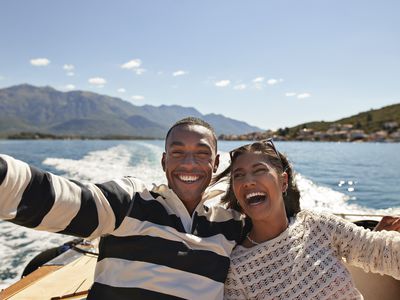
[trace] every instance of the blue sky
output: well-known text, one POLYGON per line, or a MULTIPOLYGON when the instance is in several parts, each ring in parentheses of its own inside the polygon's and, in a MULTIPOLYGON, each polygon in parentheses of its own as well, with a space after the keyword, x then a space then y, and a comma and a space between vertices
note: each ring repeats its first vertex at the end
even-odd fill
POLYGON ((35 1, 1 0, 0 5, 0 88, 25 83, 41 86, 48 85, 60 90, 86 90, 122 98, 136 105, 178 105, 194 107, 204 114, 215 113, 247 122, 265 129, 297 125, 304 122, 320 120, 330 121, 374 108, 400 102, 400 1, 328 0, 201 1, 181 0, 111 1, 39 0, 35 1))

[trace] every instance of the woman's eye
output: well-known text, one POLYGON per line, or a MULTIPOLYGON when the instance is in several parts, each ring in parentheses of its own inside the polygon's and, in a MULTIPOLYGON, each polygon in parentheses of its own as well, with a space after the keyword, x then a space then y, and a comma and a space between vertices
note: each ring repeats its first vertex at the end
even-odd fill
POLYGON ((258 175, 259 174, 263 174, 267 172, 267 170, 263 168, 259 169, 257 169, 253 172, 258 175))
POLYGON ((234 179, 242 178, 244 175, 243 173, 234 173, 233 176, 234 179))

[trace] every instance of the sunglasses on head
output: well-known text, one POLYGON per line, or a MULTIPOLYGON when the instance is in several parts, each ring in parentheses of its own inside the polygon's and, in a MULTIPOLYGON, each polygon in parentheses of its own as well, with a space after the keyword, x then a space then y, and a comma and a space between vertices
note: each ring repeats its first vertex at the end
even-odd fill
POLYGON ((232 163, 232 161, 235 156, 235 154, 242 150, 244 150, 247 146, 259 143, 262 144, 269 146, 274 152, 281 163, 282 165, 282 161, 278 151, 277 150, 273 142, 273 140, 272 138, 268 138, 263 140, 257 141, 253 143, 241 146, 232 150, 229 152, 231 161, 232 163))

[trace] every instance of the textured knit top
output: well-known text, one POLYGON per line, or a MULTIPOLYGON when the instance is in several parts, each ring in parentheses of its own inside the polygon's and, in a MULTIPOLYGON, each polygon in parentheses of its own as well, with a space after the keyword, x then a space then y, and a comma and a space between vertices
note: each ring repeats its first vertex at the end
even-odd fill
POLYGON ((231 265, 225 285, 225 299, 364 299, 356 288, 349 272, 342 261, 342 257, 350 264, 360 267, 365 270, 382 274, 388 274, 400 280, 400 234, 396 232, 381 231, 375 232, 365 229, 343 219, 332 215, 306 211, 301 211, 290 223, 288 228, 277 237, 250 248, 238 246, 234 249, 231 258, 231 265))
POLYGON ((191 216, 173 191, 164 185, 156 186, 150 190, 139 179, 127 177, 100 184, 82 184, 35 168, 5 155, 0 157, 0 218, 30 228, 91 238, 100 237, 99 254, 95 272, 94 283, 87 298, 96 300, 109 299, 153 299, 200 299, 223 299, 224 284, 230 263, 229 257, 236 242, 240 240, 243 227, 243 219, 239 213, 217 206, 207 207, 201 201, 191 216))

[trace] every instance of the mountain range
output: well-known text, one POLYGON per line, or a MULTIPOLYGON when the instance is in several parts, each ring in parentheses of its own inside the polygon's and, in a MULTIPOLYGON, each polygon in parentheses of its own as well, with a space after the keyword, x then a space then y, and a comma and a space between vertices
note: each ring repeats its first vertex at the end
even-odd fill
POLYGON ((155 106, 149 105, 137 106, 118 98, 85 91, 76 91, 62 92, 50 87, 38 87, 26 84, 0 89, 0 136, 7 136, 24 132, 51 134, 59 136, 102 137, 136 137, 163 138, 170 126, 178 120, 188 116, 198 117, 210 123, 215 129, 217 134, 241 134, 263 130, 257 127, 252 126, 244 122, 232 119, 219 114, 202 114, 194 108, 175 105, 167 105, 155 106))

